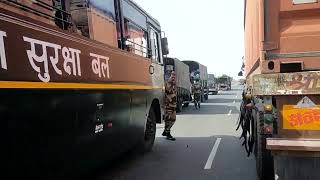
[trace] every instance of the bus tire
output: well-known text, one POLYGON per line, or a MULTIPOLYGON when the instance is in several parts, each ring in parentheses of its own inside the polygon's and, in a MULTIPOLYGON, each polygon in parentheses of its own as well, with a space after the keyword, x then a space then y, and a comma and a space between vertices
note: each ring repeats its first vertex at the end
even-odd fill
POLYGON ((257 120, 257 134, 256 139, 257 137, 256 144, 257 142, 256 149, 256 167, 259 180, 274 180, 274 173, 273 158, 271 152, 271 151, 266 149, 266 139, 272 136, 261 133, 262 130, 264 126, 264 116, 263 112, 257 112, 256 116, 257 120))
POLYGON ((149 111, 149 112, 146 124, 144 135, 143 142, 140 143, 140 145, 138 145, 138 151, 142 153, 146 153, 151 151, 154 144, 156 133, 156 116, 155 111, 153 107, 151 107, 149 111))

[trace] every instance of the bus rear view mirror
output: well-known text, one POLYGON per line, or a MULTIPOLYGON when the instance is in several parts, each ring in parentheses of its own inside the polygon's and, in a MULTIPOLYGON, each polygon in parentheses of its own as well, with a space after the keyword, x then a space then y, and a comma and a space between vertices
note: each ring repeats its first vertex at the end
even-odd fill
POLYGON ((168 55, 169 54, 168 41, 166 37, 162 38, 161 37, 162 51, 163 56, 164 55, 168 55))

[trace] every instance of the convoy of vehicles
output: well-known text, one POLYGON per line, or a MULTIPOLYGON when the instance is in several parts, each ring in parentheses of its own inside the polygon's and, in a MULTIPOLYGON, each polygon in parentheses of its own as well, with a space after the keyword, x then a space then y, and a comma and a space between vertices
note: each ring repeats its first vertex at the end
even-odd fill
POLYGON ((239 79, 238 83, 239 81, 239 85, 245 85, 245 79, 239 79))
POLYGON ((188 65, 189 66, 190 74, 190 80, 193 85, 194 81, 194 78, 197 76, 199 76, 201 85, 202 92, 201 95, 201 102, 203 102, 206 100, 208 100, 209 93, 208 84, 208 76, 207 67, 203 65, 198 62, 194 61, 181 61, 184 63, 188 65))
POLYGON ((175 71, 176 75, 177 98, 177 112, 181 111, 183 106, 187 107, 192 100, 191 97, 191 86, 189 70, 189 66, 180 61, 179 59, 175 58, 171 58, 167 57, 166 59, 165 57, 165 80, 168 80, 172 71, 175 71))
POLYGON ((219 90, 218 88, 218 84, 214 74, 208 74, 208 84, 209 94, 216 95, 217 95, 219 90))
POLYGON ((91 169, 111 160, 131 148, 135 147, 144 152, 150 151, 154 143, 156 127, 156 123, 161 123, 163 115, 164 83, 163 55, 167 54, 167 44, 161 44, 167 40, 161 38, 161 29, 159 23, 131 0, 19 0, 13 1, 0 1, 0 104, 0 112, 1 118, 8 126, 8 162, 9 178, 58 179, 67 179, 87 173, 91 169))
MULTIPOLYGON (((174 70, 177 75, 177 112, 181 111, 182 106, 188 106, 191 101, 191 87, 197 75, 200 79, 202 92, 201 97, 202 102, 208 99, 209 93, 218 94, 218 89, 231 91, 231 78, 225 77, 219 87, 213 75, 207 73, 207 67, 195 61, 181 61, 175 58, 163 58, 168 54, 167 39, 161 36, 161 25, 132 0, 9 0, 0 2, 0 115, 8 126, 8 150, 8 163, 10 178, 55 179, 69 179, 86 174, 91 170, 117 157, 133 147, 142 152, 151 151, 155 140, 156 123, 161 123, 164 111, 164 82, 168 79, 168 71, 174 70)), ((277 176, 281 179, 308 178, 319 179, 320 157, 320 60, 320 2, 313 0, 297 0, 263 1, 246 0, 245 17, 246 52, 245 61, 246 80, 239 124, 244 130, 243 136, 248 153, 254 153, 260 180, 270 180, 277 176)))
POLYGON ((266 180, 279 179, 283 180, 300 179, 320 179, 320 125, 320 45, 320 2, 313 0, 295 0, 265 1, 245 0, 245 61, 246 89, 243 95, 243 101, 241 109, 240 124, 244 130, 243 136, 248 153, 255 153, 257 169, 260 180, 266 180))
POLYGON ((221 83, 223 84, 219 84, 219 88, 217 88, 221 91, 225 91, 229 90, 229 86, 227 84, 221 83))
POLYGON ((230 77, 226 76, 227 77, 221 76, 223 77, 219 77, 219 90, 225 91, 230 90, 231 90, 231 83, 232 81, 230 77))

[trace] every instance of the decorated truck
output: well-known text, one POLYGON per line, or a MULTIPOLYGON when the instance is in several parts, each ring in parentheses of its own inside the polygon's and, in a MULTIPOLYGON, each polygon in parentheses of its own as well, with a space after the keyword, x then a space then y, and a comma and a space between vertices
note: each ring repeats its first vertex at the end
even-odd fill
POLYGON ((245 0, 245 64, 246 86, 243 96, 239 125, 243 130, 242 136, 244 145, 249 154, 254 153, 256 160, 256 166, 260 180, 269 180, 274 179, 287 180, 320 179, 320 58, 320 2, 316 0, 245 0))

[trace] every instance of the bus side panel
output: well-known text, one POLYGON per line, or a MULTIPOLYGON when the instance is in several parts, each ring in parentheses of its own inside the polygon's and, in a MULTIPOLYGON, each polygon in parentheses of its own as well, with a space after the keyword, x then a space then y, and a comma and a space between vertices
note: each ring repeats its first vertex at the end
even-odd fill
MULTIPOLYGON (((0 42, 3 46, 0 51, 1 55, 7 58, 0 60, 6 62, 6 67, 1 62, 0 71, 0 81, 21 81, 44 82, 67 83, 88 83, 101 84, 115 82, 119 84, 129 82, 136 85, 144 85, 148 86, 152 85, 151 79, 149 75, 149 70, 150 62, 145 58, 93 41, 89 39, 69 34, 65 32, 46 27, 28 23, 24 21, 22 22, 10 16, 4 17, 0 14, 0 42)), ((6 12, 0 8, 0 13, 3 11, 6 12)), ((18 18, 24 18, 17 15, 18 18)))
MULTIPOLYGON (((131 139, 132 135, 129 130, 132 127, 137 126, 137 124, 129 124, 130 110, 130 94, 128 90, 92 91, 84 91, 22 90, 0 90, 1 101, 0 106, 0 112, 2 119, 8 123, 9 149, 9 171, 13 176, 26 177, 43 177, 43 179, 54 179, 69 178, 75 175, 87 173, 91 168, 96 167, 116 157, 122 152, 133 146, 138 141, 135 139, 131 139), (103 124, 103 129, 97 128, 103 124)), ((139 119, 142 117, 132 117, 140 120, 135 123, 142 123, 146 119, 139 119)))

